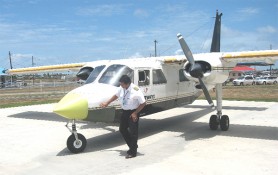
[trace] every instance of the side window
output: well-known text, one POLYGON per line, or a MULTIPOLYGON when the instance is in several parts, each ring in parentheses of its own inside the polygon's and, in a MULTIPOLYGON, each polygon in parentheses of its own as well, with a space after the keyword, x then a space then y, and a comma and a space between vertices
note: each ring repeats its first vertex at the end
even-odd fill
POLYGON ((185 76, 182 68, 181 70, 180 68, 179 73, 179 80, 180 82, 189 81, 185 76))
POLYGON ((150 81, 150 70, 139 70, 138 73, 139 80, 138 81, 138 85, 141 86, 145 86, 149 85, 150 81))
POLYGON ((162 84, 167 83, 167 81, 161 69, 155 69, 152 71, 153 75, 153 84, 162 84))

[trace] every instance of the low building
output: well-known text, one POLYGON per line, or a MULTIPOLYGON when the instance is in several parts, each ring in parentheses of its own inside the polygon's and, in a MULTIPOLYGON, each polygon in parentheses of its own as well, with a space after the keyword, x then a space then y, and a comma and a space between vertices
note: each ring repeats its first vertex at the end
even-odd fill
POLYGON ((233 68, 233 69, 229 74, 229 80, 232 81, 235 79, 236 79, 242 76, 245 76, 247 73, 255 71, 255 69, 247 66, 237 66, 233 68))

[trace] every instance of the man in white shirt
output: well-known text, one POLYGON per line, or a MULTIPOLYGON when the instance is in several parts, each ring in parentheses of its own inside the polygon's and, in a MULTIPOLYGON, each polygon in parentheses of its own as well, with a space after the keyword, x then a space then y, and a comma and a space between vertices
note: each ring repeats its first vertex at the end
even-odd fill
POLYGON ((119 98, 120 103, 123 110, 123 112, 120 121, 120 125, 119 129, 129 148, 126 158, 131 158, 136 157, 138 145, 137 146, 138 136, 138 124, 139 120, 138 113, 143 109, 146 104, 145 99, 143 94, 137 86, 132 83, 131 84, 131 80, 127 75, 123 75, 120 79, 119 81, 121 86, 116 94, 110 98, 107 102, 104 102, 99 105, 102 107, 106 107, 112 102, 119 98))

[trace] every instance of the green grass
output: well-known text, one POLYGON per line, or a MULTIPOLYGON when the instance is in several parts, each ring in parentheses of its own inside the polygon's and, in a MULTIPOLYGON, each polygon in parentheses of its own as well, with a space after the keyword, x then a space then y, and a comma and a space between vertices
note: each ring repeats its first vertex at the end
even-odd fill
POLYGON ((12 107, 27 106, 34 105, 45 104, 56 103, 59 101, 57 100, 42 100, 40 101, 32 101, 24 102, 14 103, 4 104, 0 104, 0 108, 8 108, 12 107))

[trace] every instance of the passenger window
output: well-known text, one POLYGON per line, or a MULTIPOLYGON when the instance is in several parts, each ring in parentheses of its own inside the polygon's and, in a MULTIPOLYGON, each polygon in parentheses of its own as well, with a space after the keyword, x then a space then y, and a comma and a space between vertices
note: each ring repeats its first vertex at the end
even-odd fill
POLYGON ((149 85, 150 81, 150 71, 148 70, 141 70, 137 73, 139 74, 139 78, 138 85, 140 86, 144 86, 149 85))
POLYGON ((155 69, 152 71, 153 75, 153 84, 162 84, 167 83, 167 81, 161 69, 155 69))
POLYGON ((179 80, 180 82, 189 81, 184 74, 183 69, 180 69, 179 72, 179 80))

